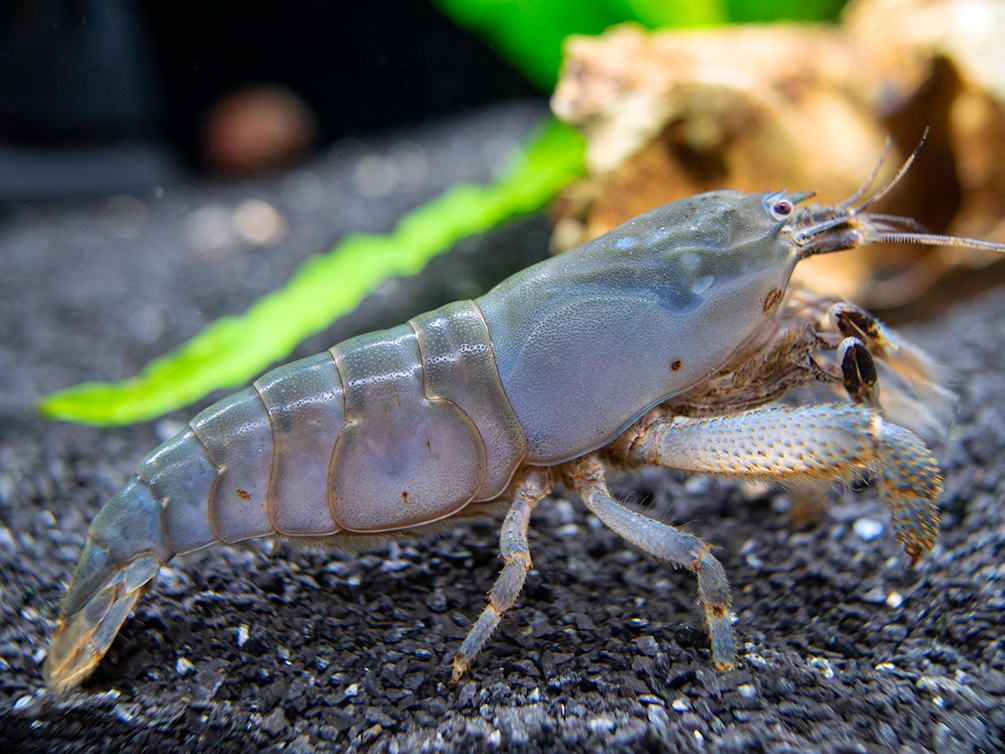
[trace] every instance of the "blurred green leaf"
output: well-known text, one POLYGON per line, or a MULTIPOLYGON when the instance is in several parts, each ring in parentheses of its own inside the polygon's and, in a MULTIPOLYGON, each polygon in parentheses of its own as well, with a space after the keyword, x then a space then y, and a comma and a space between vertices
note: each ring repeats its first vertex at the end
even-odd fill
POLYGON ((563 40, 571 34, 598 34, 613 25, 633 21, 649 28, 692 28, 718 25, 730 22, 764 22, 784 19, 803 20, 835 20, 846 0, 432 0, 436 5, 456 23, 483 37, 532 82, 548 92, 553 88, 558 78, 563 40))
POLYGON ((598 34, 611 25, 629 20, 627 5, 579 0, 432 0, 435 4, 457 24, 470 30, 487 40, 502 56, 513 64, 533 83, 545 91, 550 91, 556 83, 560 64, 563 39, 571 33, 598 34))
POLYGON ((456 23, 482 36, 532 82, 548 92, 557 83, 563 39, 572 34, 598 34, 614 24, 634 21, 650 28, 704 26, 722 23, 728 19, 724 0, 432 0, 456 23))
POLYGON ((645 26, 652 29, 667 28, 693 28, 720 25, 729 21, 726 0, 700 0, 696 3, 685 0, 624 0, 630 7, 636 19, 645 26))
POLYGON ((777 21, 782 20, 805 21, 836 21, 847 0, 726 0, 729 20, 737 23, 777 21))
POLYGON ((187 343, 148 364, 140 376, 115 383, 90 382, 50 394, 39 403, 40 412, 52 418, 97 425, 122 425, 152 418, 199 399, 213 390, 237 387, 287 355, 302 339, 324 328, 342 314, 347 313, 387 277, 415 274, 433 257, 461 238, 486 231, 508 217, 538 209, 583 170, 583 146, 580 134, 552 119, 522 152, 504 177, 494 185, 458 184, 438 198, 404 216, 393 233, 386 235, 356 233, 348 235, 332 252, 307 260, 285 287, 258 300, 244 315, 219 319, 187 343))

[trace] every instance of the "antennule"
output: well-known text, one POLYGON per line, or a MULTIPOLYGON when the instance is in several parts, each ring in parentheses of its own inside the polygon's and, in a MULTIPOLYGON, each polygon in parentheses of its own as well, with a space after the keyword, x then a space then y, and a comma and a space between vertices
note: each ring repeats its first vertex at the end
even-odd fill
MULTIPOLYGON (((884 146, 879 159, 867 178, 854 193, 845 200, 834 206, 836 212, 843 213, 862 197, 874 183, 879 173, 889 154, 892 144, 892 138, 888 135, 885 140, 884 146)), ((926 127, 925 133, 922 139, 922 144, 928 131, 926 127)))
MULTIPOLYGON (((854 213, 858 214, 881 199, 900 181, 910 168, 917 157, 927 138, 930 128, 926 127, 919 142, 910 155, 898 171, 881 189, 866 200, 859 206, 854 209, 854 213)), ((887 153, 889 149, 890 140, 889 137, 881 159, 885 159, 887 153)))

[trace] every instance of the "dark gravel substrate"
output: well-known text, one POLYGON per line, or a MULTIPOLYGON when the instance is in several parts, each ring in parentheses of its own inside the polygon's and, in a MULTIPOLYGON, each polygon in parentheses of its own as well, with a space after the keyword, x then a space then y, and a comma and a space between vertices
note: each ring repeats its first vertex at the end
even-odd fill
MULTIPOLYGON (((38 394, 82 380, 125 377, 220 314, 240 312, 254 298, 285 280, 297 263, 351 229, 387 231, 398 214, 460 178, 485 179, 499 150, 524 136, 541 111, 533 106, 514 106, 367 143, 344 142, 303 172, 237 185, 170 188, 138 212, 128 203, 9 209, 0 224, 0 751, 367 751, 993 752, 1003 750, 1005 715, 1005 294, 993 290, 908 333, 955 371, 963 399, 957 423, 937 454, 947 475, 941 542, 912 572, 872 491, 843 492, 818 528, 792 531, 780 492, 743 492, 734 485, 652 470, 617 480, 616 492, 712 541, 731 579, 743 657, 737 672, 713 671, 691 574, 656 563, 596 523, 579 502, 553 497, 537 509, 531 539, 535 567, 518 602, 460 686, 449 686, 449 663, 498 572, 497 522, 471 524, 435 539, 352 560, 280 550, 269 560, 224 546, 179 559, 161 573, 155 592, 140 604, 83 692, 55 701, 43 692, 40 671, 47 641, 88 522, 140 458, 195 411, 130 429, 98 430, 38 420, 29 409, 38 394), (230 211, 251 197, 267 201, 283 214, 290 229, 282 244, 261 249, 239 242, 200 256, 188 241, 196 211, 214 207, 230 211), (353 174, 363 156, 399 156, 410 150, 430 166, 422 188, 378 198, 362 195, 353 174)), ((389 326, 452 298, 469 297, 546 249, 547 228, 540 218, 519 223, 488 240, 467 243, 417 284, 390 282, 357 313, 300 348, 300 357, 363 330, 389 326)))

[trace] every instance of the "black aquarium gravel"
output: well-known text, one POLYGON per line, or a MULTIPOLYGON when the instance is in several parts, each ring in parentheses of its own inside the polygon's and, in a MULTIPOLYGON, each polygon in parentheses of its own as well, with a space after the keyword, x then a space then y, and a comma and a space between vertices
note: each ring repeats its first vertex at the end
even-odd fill
MULTIPOLYGON (((348 230, 388 231, 397 216, 460 179, 487 180, 507 147, 520 141, 542 113, 538 106, 517 104, 386 137, 342 142, 300 170, 238 184, 169 186, 153 195, 87 203, 7 208, 0 223, 0 750, 6 752, 478 752, 993 752, 1005 748, 1005 294, 993 289, 906 333, 951 367, 962 399, 956 423, 936 453, 946 473, 941 539, 913 571, 871 489, 842 491, 816 527, 795 531, 785 517, 785 494, 653 469, 614 481, 617 494, 713 542, 733 585, 742 663, 734 673, 714 672, 691 573, 656 563, 610 532, 562 492, 539 506, 530 533, 534 566, 520 599, 458 687, 449 686, 450 661, 499 570, 496 520, 465 525, 432 539, 352 559, 275 547, 270 558, 224 546, 175 560, 162 573, 80 693, 54 700, 43 689, 40 664, 89 521, 140 459, 198 409, 130 428, 100 430, 37 419, 31 408, 38 395, 82 380, 126 377, 221 314, 239 313, 257 296, 280 285, 307 255, 329 247, 348 230), (285 237, 259 246, 234 231, 228 219, 251 200, 267 203, 280 217, 285 237)), ((388 282, 355 313, 298 348, 305 356, 361 331, 387 327, 453 299, 470 297, 545 253, 549 230, 540 216, 512 224, 487 238, 469 241, 414 280, 388 282)))

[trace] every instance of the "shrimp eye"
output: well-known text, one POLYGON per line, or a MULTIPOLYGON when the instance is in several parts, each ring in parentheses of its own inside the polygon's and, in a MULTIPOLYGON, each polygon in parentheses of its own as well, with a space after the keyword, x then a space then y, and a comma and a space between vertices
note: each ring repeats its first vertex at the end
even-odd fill
POLYGON ((778 199, 771 207, 771 214, 777 219, 782 219, 788 216, 792 213, 794 207, 792 202, 787 199, 778 199))

